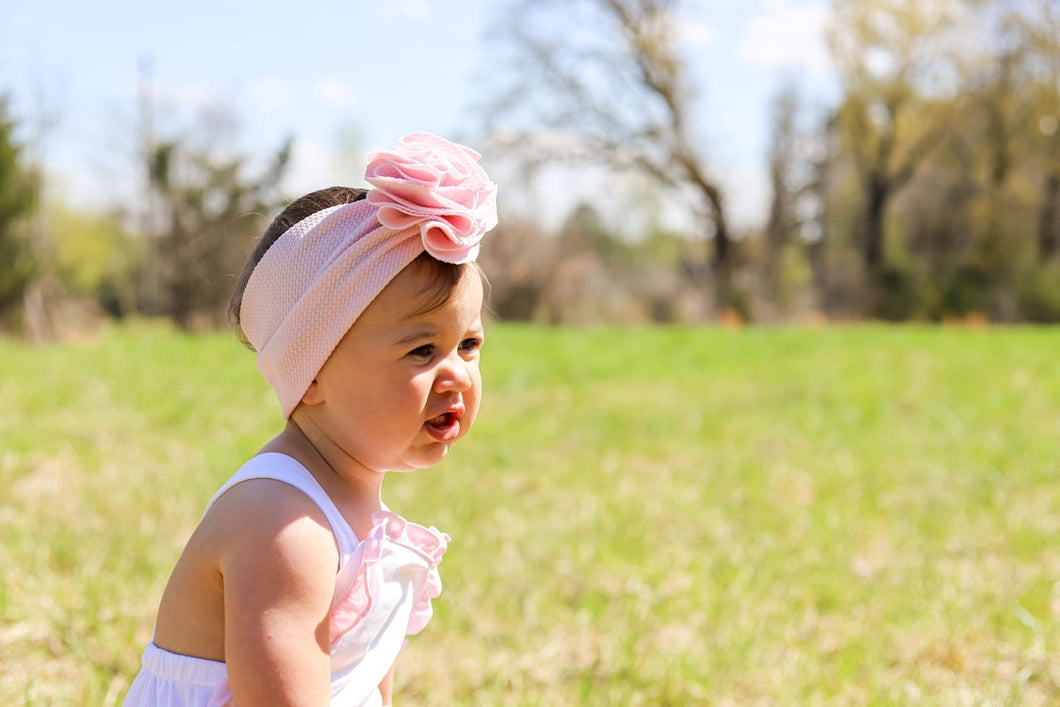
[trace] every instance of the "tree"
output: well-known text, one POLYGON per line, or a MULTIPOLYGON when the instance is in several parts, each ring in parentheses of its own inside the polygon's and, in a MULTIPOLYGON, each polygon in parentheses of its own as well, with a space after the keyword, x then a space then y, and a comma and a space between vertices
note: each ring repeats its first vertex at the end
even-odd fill
POLYGON ((78 298, 94 300, 99 307, 110 316, 120 318, 137 312, 137 284, 142 255, 143 239, 127 231, 117 213, 104 214, 81 211, 49 199, 47 207, 50 237, 54 245, 51 267, 65 294, 78 298))
POLYGON ((966 48, 954 62, 960 92, 952 100, 961 110, 952 112, 948 131, 937 148, 924 161, 897 214, 904 227, 909 255, 917 256, 906 267, 917 270, 926 311, 936 317, 977 311, 1001 320, 1014 320, 1020 316, 1017 292, 1035 278, 1029 277, 1037 252, 1041 258, 1041 215, 1049 202, 1050 142, 1042 132, 1040 116, 1055 112, 1056 74, 1051 75, 1046 38, 1055 34, 1056 26, 1050 30, 1048 6, 1022 0, 966 0, 974 11, 975 23, 970 28, 966 48), (1041 27, 1046 35, 1034 39, 1041 27))
POLYGON ((548 289, 548 277, 551 264, 554 260, 555 238, 546 233, 539 222, 507 215, 490 235, 489 248, 484 248, 479 258, 479 263, 490 278, 489 297, 489 311, 503 320, 529 321, 535 317, 544 294, 548 289))
POLYGON ((148 170, 159 229, 156 235, 161 311, 183 329, 191 328, 196 315, 203 315, 215 324, 221 322, 229 294, 249 249, 253 236, 261 233, 263 215, 279 203, 278 186, 290 159, 291 141, 285 141, 258 175, 247 176, 249 157, 232 148, 235 126, 230 116, 222 112, 204 115, 192 137, 174 137, 156 144, 148 153, 148 170))
POLYGON ((1038 0, 1019 22, 1029 47, 1028 74, 1035 91, 1036 151, 1042 162, 1041 192, 1039 208, 1037 245, 1039 261, 1043 263, 1060 256, 1060 9, 1053 0, 1038 0))
POLYGON ((731 297, 732 244, 722 191, 697 145, 692 110, 694 94, 680 51, 674 0, 516 0, 503 6, 503 21, 494 35, 500 37, 511 56, 510 84, 501 87, 485 111, 490 131, 508 150, 518 150, 527 159, 538 163, 559 160, 603 161, 615 169, 637 169, 676 193, 691 197, 690 204, 702 217, 707 235, 712 241, 715 305, 723 308, 731 297))
POLYGON ((35 273, 36 264, 24 231, 25 220, 32 212, 38 198, 39 184, 36 176, 23 163, 22 149, 14 138, 15 122, 9 116, 7 100, 0 97, 0 319, 7 319, 23 300, 23 296, 35 273))
POLYGON ((1031 115, 1030 84, 1023 75, 1028 49, 1016 22, 1015 6, 1008 0, 973 0, 979 19, 980 41, 963 56, 964 107, 946 142, 954 159, 945 178, 952 185, 936 209, 952 235, 941 243, 937 260, 946 263, 932 274, 941 285, 940 307, 942 315, 972 311, 987 313, 995 319, 1012 320, 1017 316, 1013 287, 1020 278, 1021 265, 1033 250, 1033 226, 1026 217, 1033 211, 1031 191, 1021 188, 1029 164, 1031 115))
POLYGON ((961 16, 959 4, 953 0, 833 0, 833 19, 827 38, 845 95, 835 115, 844 153, 853 160, 859 179, 863 202, 859 238, 863 265, 870 276, 879 277, 886 260, 885 240, 885 217, 889 202, 909 181, 943 136, 955 107, 951 94, 956 88, 947 36, 958 33, 961 16))
POLYGON ((810 138, 815 146, 810 165, 810 177, 805 187, 805 199, 802 203, 810 207, 803 223, 808 263, 819 310, 828 314, 833 307, 828 261, 828 250, 832 243, 832 209, 833 171, 837 149, 836 120, 832 111, 827 111, 815 127, 810 130, 810 138))
POLYGON ((548 286, 543 293, 542 306, 547 321, 554 324, 593 324, 605 322, 628 322, 640 319, 640 309, 631 279, 634 257, 632 249, 607 228, 597 210, 591 204, 581 203, 571 213, 556 235, 556 246, 548 274, 548 286))
MULTIPOLYGON (((821 136, 806 134, 798 125, 800 102, 797 90, 790 85, 781 89, 774 98, 772 110, 772 132, 768 155, 768 171, 771 189, 770 207, 765 231, 764 282, 767 298, 775 313, 780 314, 788 307, 784 265, 792 245, 805 229, 819 222, 820 199, 816 191, 822 178, 819 167, 824 151, 821 136), (818 218, 811 220, 809 211, 818 218)), ((818 231, 803 241, 820 242, 822 234, 818 231)))

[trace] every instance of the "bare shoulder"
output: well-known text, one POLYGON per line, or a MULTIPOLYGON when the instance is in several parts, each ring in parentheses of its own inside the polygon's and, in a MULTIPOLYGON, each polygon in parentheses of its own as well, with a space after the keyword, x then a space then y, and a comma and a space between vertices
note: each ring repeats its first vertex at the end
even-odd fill
POLYGON ((169 651, 215 660, 225 660, 226 627, 238 616, 249 622, 266 610, 289 613, 305 622, 315 622, 331 603, 338 557, 336 542, 323 512, 299 490, 276 480, 253 479, 235 485, 216 500, 195 531, 175 567, 162 598, 155 630, 155 643, 169 651))
POLYGON ((338 566, 338 548, 331 528, 323 512, 309 497, 290 485, 273 479, 251 479, 235 485, 218 498, 204 517, 201 524, 202 541, 210 548, 223 574, 227 568, 237 568, 244 564, 270 566, 288 559, 296 561, 292 569, 310 571, 328 570, 323 576, 332 578, 338 566))

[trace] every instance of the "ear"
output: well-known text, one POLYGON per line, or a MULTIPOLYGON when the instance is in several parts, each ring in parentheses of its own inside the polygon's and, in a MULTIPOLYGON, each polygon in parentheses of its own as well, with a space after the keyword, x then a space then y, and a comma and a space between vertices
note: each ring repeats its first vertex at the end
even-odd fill
POLYGON ((301 402, 306 405, 316 405, 323 402, 324 399, 321 388, 316 379, 314 379, 309 386, 301 398, 301 402))

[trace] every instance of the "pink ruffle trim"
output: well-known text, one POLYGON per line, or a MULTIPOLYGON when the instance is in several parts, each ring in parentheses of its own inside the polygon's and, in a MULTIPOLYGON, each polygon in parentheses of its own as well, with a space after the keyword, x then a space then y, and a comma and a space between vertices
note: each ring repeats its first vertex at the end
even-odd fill
POLYGON ((427 577, 415 600, 406 633, 410 635, 420 633, 434 615, 430 600, 440 595, 442 584, 437 568, 451 539, 448 534, 410 522, 398 515, 387 511, 378 511, 372 514, 373 527, 359 547, 359 557, 355 555, 349 561, 357 564, 352 584, 348 592, 332 609, 330 624, 330 638, 332 647, 367 614, 372 604, 371 588, 373 575, 382 569, 380 563, 386 541, 398 545, 414 552, 424 560, 427 568, 427 577))

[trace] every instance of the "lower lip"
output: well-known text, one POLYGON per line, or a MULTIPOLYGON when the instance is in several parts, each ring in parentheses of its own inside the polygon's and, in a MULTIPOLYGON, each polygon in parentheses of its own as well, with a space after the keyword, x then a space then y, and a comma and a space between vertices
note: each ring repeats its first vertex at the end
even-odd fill
POLYGON ((460 421, 455 419, 445 426, 436 426, 425 424, 424 427, 428 435, 437 442, 447 443, 456 440, 460 433, 460 421))

